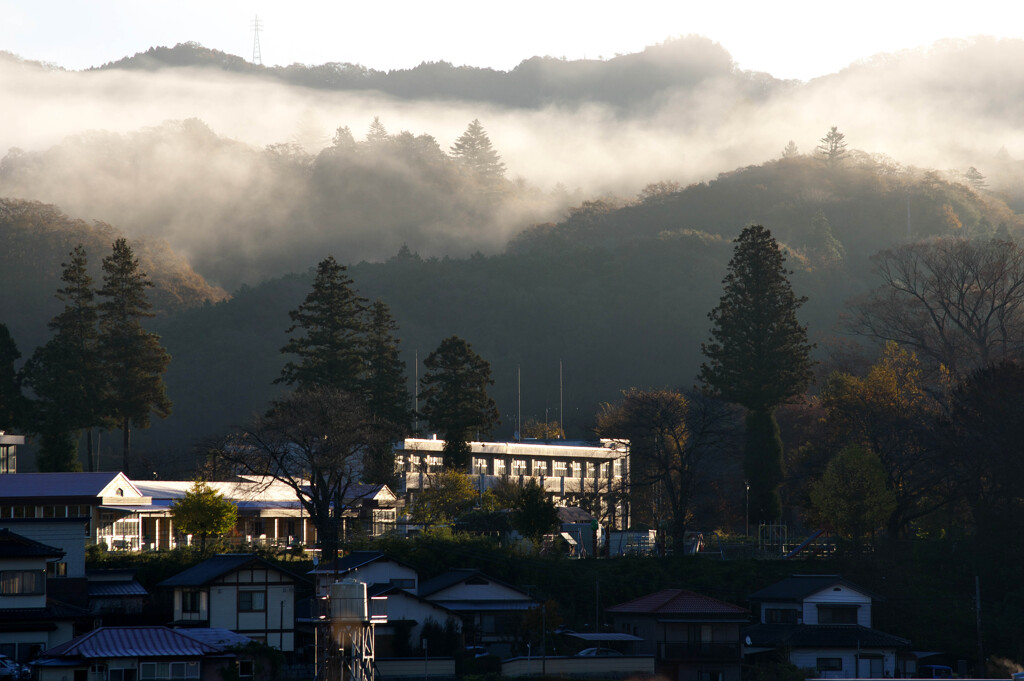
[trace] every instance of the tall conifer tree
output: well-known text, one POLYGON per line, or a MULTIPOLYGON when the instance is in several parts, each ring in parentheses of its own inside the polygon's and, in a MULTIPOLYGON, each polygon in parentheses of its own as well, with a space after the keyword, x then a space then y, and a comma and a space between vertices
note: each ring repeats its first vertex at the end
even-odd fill
POLYGON ((376 441, 378 445, 370 452, 364 467, 364 479, 369 482, 390 484, 394 476, 394 456, 391 442, 402 436, 410 426, 411 416, 408 391, 406 387, 405 362, 400 359, 396 336, 397 326, 386 304, 379 300, 370 306, 366 340, 366 374, 364 382, 364 394, 372 425, 381 435, 376 441))
POLYGON ((161 345, 157 335, 146 331, 140 321, 152 315, 145 291, 154 285, 142 270, 125 238, 114 241, 111 255, 103 259, 104 282, 97 294, 103 299, 99 306, 99 350, 105 378, 106 392, 104 402, 106 413, 123 432, 122 466, 125 473, 130 473, 131 427, 145 428, 149 426, 152 412, 163 418, 171 413, 172 404, 166 393, 163 377, 171 358, 161 345))
POLYGON ((504 179, 505 171, 505 165, 501 160, 482 125, 478 119, 474 119, 468 126, 465 132, 459 137, 451 148, 451 155, 481 182, 486 185, 494 185, 504 179))
POLYGON ((803 394, 812 379, 810 352, 813 346, 808 342, 806 327, 799 323, 796 312, 807 299, 795 296, 788 279, 784 255, 769 230, 759 224, 744 229, 735 241, 736 246, 723 283, 725 292, 718 305, 708 314, 712 323, 711 338, 701 349, 708 361, 700 367, 700 378, 710 393, 727 401, 740 404, 748 409, 745 472, 750 485, 751 514, 759 521, 776 521, 781 509, 777 489, 783 478, 781 447, 773 412, 776 407, 803 394))

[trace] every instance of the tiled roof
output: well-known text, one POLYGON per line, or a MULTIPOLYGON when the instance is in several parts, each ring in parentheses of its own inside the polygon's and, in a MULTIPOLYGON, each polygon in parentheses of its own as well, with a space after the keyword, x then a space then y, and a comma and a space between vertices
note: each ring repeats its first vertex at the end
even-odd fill
POLYGON ((145 596, 149 595, 148 591, 138 582, 134 580, 126 581, 112 581, 90 582, 88 586, 88 598, 119 597, 145 596))
POLYGON ((702 615, 725 616, 730 615, 748 617, 749 611, 741 607, 713 598, 682 589, 667 589, 646 595, 630 601, 607 608, 608 613, 630 613, 669 616, 695 616, 702 615))
POLYGON ((299 581, 304 581, 304 578, 278 567, 254 554, 218 554, 159 583, 159 587, 191 586, 195 587, 207 585, 224 575, 253 563, 271 570, 288 575, 299 581))
POLYGON ((870 596, 868 592, 836 575, 801 575, 797 574, 784 579, 754 593, 749 596, 750 600, 761 601, 794 601, 799 602, 816 593, 834 586, 839 585, 852 589, 870 596))
POLYGON ((756 647, 830 648, 905 648, 910 646, 910 640, 858 625, 807 625, 759 624, 745 629, 744 635, 751 640, 749 645, 756 647))
POLYGON ((190 628, 186 629, 176 630, 179 633, 222 651, 228 648, 246 645, 254 641, 250 638, 227 629, 219 628, 190 628))
MULTIPOLYGON (((46 545, 18 534, 8 529, 0 529, 0 557, 9 558, 59 558, 64 556, 65 552, 61 549, 46 545)), ((15 477, 13 476, 0 476, 1 477, 15 477)))
POLYGON ((198 657, 219 652, 217 647, 200 641, 181 632, 160 626, 148 627, 102 627, 44 652, 41 657, 73 657, 89 659, 113 657, 198 657))
POLYGON ((49 599, 45 608, 8 608, 0 609, 0 623, 16 622, 66 620, 80 618, 90 614, 86 609, 49 599))
POLYGON ((336 572, 340 575, 378 560, 385 557, 383 553, 378 551, 354 551, 344 557, 337 559, 332 563, 320 563, 312 570, 307 574, 317 574, 332 573, 336 572))
POLYGON ((494 583, 517 592, 533 600, 527 593, 512 585, 485 574, 479 570, 471 568, 454 568, 426 582, 421 582, 417 594, 422 597, 428 597, 454 585, 459 584, 477 576, 490 583, 494 583))

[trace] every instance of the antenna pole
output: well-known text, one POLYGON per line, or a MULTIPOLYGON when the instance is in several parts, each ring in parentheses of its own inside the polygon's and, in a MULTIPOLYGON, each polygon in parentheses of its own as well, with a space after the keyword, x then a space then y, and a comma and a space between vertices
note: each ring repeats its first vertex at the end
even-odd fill
POLYGON ((563 382, 562 361, 560 358, 559 365, 559 374, 560 396, 560 404, 559 408, 560 420, 560 434, 563 440, 565 439, 564 424, 564 401, 563 382))
POLYGON ((414 433, 419 434, 419 424, 418 419, 419 415, 418 406, 418 389, 419 385, 418 380, 418 350, 416 350, 414 354, 414 433))
POLYGON ((521 430, 522 426, 521 417, 521 364, 517 368, 517 392, 518 396, 517 409, 517 417, 516 440, 517 442, 521 441, 522 435, 521 430))

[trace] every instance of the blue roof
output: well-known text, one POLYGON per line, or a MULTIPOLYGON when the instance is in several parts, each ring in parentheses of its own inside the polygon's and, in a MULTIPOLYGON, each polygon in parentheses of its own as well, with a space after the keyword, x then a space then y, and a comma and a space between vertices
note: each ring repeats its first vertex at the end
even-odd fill
POLYGON ((44 652, 41 657, 75 657, 89 659, 115 657, 199 657, 220 652, 222 649, 208 643, 202 642, 179 631, 160 626, 147 627, 102 627, 44 652))
POLYGON ((149 596, 148 591, 138 582, 134 580, 126 581, 93 581, 88 583, 88 598, 117 597, 144 596, 149 596))
POLYGON ((46 545, 13 532, 8 529, 0 529, 0 556, 7 558, 59 558, 64 556, 65 552, 61 549, 46 545))

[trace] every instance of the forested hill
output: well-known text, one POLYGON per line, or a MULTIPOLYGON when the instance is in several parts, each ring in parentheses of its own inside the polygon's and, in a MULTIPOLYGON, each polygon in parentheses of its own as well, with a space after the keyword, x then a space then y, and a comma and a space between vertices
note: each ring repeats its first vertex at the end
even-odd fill
MULTIPOLYGON (((492 364, 496 383, 492 390, 503 416, 495 437, 512 436, 521 384, 523 419, 556 419, 562 397, 569 436, 588 436, 600 402, 615 400, 628 387, 690 387, 701 361, 700 343, 707 340, 707 313, 717 303, 734 238, 749 220, 767 223, 782 236, 796 292, 809 298, 800 315, 818 346, 817 356, 826 362, 847 300, 875 285, 868 255, 907 239, 908 204, 912 239, 940 234, 1015 235, 1021 223, 1001 200, 926 172, 904 169, 898 174, 865 158, 830 170, 821 160, 799 157, 727 173, 712 182, 689 187, 653 186, 628 206, 596 201, 580 207, 561 223, 532 228, 515 239, 504 254, 456 259, 423 258, 405 248, 385 262, 352 264, 350 273, 362 295, 387 302, 397 321, 411 389, 415 356, 422 360, 445 336, 460 335, 492 364), (564 392, 558 387, 561 362, 564 392)), ((155 324, 174 358, 167 380, 175 406, 174 416, 137 435, 137 442, 156 462, 185 451, 194 439, 241 424, 279 389, 271 384, 280 373, 289 314, 310 290, 311 271, 242 288, 227 302, 186 311, 155 324)))
MULTIPOLYGON (((67 262, 72 249, 79 244, 84 245, 89 261, 90 275, 98 285, 102 280, 101 261, 110 254, 112 242, 123 236, 114 226, 100 222, 92 223, 69 217, 53 206, 30 201, 0 198, 0 322, 5 323, 15 337, 24 356, 28 356, 34 347, 47 339, 46 323, 62 309, 54 294, 61 285, 62 263, 67 262)), ((225 300, 228 296, 224 290, 210 285, 193 270, 185 258, 159 239, 143 239, 130 242, 142 269, 155 284, 149 295, 155 314, 162 317, 171 316, 187 308, 225 300)))
POLYGON ((201 67, 272 78, 294 85, 333 90, 372 90, 408 99, 436 98, 486 102, 513 107, 536 107, 552 104, 599 102, 627 108, 646 106, 651 99, 677 89, 694 89, 718 79, 726 79, 742 87, 748 97, 760 99, 784 83, 766 74, 735 70, 731 56, 722 46, 704 37, 691 36, 664 41, 639 53, 571 61, 546 55, 527 58, 510 71, 456 65, 446 62, 423 63, 412 69, 381 71, 351 63, 303 64, 265 67, 195 43, 185 43, 170 47, 158 47, 103 65, 100 69, 151 70, 186 67, 201 67))

